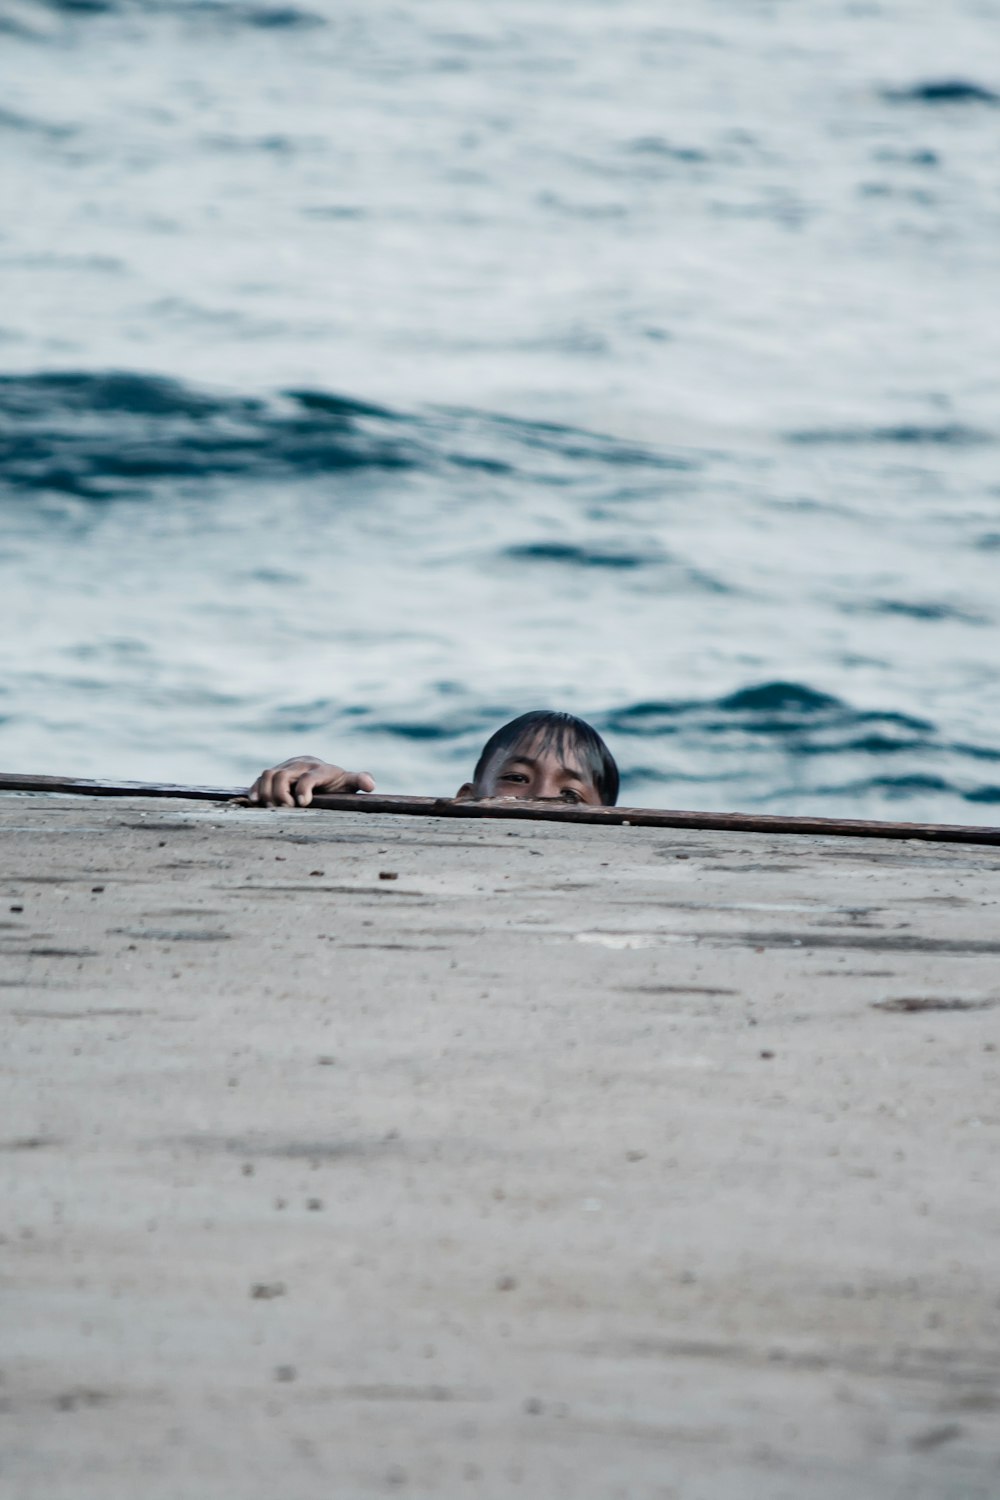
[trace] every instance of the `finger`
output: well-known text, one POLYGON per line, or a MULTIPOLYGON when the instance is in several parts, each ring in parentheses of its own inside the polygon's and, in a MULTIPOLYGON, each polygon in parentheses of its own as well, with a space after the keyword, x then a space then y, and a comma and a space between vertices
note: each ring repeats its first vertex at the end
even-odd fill
POLYGON ((259 794, 262 777, 258 777, 252 785, 248 789, 245 795, 248 802, 255 804, 259 802, 260 798, 259 794))
POLYGON ((352 794, 360 791, 371 792, 375 787, 375 781, 368 772, 352 772, 328 766, 318 771, 316 784, 313 789, 332 794, 352 794))
POLYGON ((272 793, 274 774, 274 769, 266 769, 258 779, 256 786, 259 800, 263 805, 268 806, 272 804, 272 793))
POLYGON ((298 780, 296 786, 296 800, 299 806, 309 806, 315 792, 341 793, 372 792, 375 786, 374 780, 369 773, 357 773, 347 772, 327 766, 320 766, 303 774, 298 780))
POLYGON ((323 778, 321 774, 315 770, 305 772, 298 777, 295 783, 295 801, 298 806, 305 807, 310 805, 315 788, 322 782, 323 778))
POLYGON ((295 805, 291 789, 296 777, 293 771, 279 769, 274 776, 272 786, 271 798, 273 805, 291 807, 295 805))

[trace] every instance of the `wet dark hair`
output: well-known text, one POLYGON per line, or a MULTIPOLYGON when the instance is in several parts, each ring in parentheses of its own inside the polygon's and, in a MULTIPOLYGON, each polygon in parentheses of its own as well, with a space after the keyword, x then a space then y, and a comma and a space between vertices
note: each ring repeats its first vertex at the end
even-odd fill
POLYGON ((532 743, 539 743, 544 749, 563 753, 568 746, 575 752, 583 769, 588 774, 604 805, 610 806, 616 803, 619 790, 619 772, 614 758, 601 736, 591 725, 571 714, 558 711, 532 711, 519 716, 496 731, 485 744, 474 771, 473 784, 477 791, 489 766, 495 757, 532 743))

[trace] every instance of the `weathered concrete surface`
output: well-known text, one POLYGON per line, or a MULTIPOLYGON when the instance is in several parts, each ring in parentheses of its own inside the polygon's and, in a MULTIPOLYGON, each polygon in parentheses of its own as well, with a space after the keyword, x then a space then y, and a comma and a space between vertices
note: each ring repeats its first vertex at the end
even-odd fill
POLYGON ((315 1500, 359 1496, 681 1497, 685 1500, 991 1500, 1000 1494, 1000 1068, 1000 855, 988 849, 223 810, 204 806, 14 797, 0 799, 3 1113, 2 1494, 24 1500, 315 1500))

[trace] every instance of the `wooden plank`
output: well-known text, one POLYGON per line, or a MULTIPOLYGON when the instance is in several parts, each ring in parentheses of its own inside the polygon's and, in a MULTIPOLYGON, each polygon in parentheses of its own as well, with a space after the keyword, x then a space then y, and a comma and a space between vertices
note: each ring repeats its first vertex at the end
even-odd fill
MULTIPOLYGON (((701 812, 683 810, 593 806, 510 800, 478 801, 357 793, 313 797, 310 809, 449 818, 543 821, 578 824, 649 827, 713 831, 929 841, 1000 846, 1000 827, 896 822, 820 817, 701 812)), ((246 789, 138 782, 120 782, 0 773, 0 791, 40 792, 109 797, 149 797, 221 802, 242 799, 246 789)))
POLYGON ((619 807, 603 807, 509 800, 458 802, 454 800, 406 797, 380 797, 377 793, 314 797, 313 805, 330 810, 346 810, 444 817, 537 820, 578 824, 655 827, 733 832, 918 840, 1000 845, 1000 828, 987 826, 903 823, 802 816, 783 816, 619 807))
POLYGON ((176 798, 189 800, 228 801, 243 796, 247 788, 226 788, 202 786, 187 786, 168 783, 128 782, 116 782, 52 776, 0 773, 0 791, 41 792, 91 796, 176 798))

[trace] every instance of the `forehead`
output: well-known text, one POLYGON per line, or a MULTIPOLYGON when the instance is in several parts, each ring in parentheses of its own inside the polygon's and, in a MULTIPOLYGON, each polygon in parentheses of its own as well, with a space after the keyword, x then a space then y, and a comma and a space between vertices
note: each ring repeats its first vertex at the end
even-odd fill
POLYGON ((575 773, 583 780, 592 782, 593 776, 573 736, 555 730, 533 730, 501 752, 493 762, 495 766, 523 759, 555 765, 575 773))

